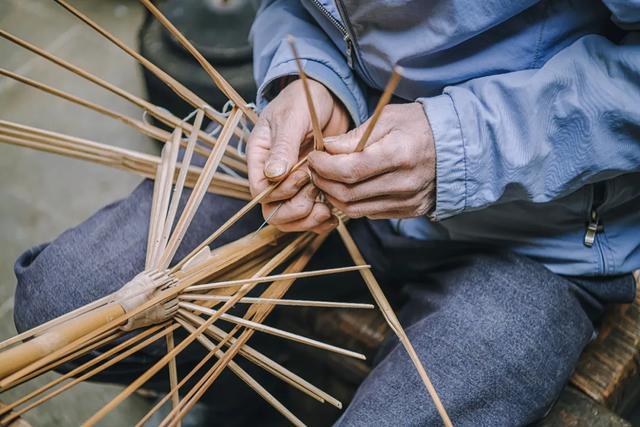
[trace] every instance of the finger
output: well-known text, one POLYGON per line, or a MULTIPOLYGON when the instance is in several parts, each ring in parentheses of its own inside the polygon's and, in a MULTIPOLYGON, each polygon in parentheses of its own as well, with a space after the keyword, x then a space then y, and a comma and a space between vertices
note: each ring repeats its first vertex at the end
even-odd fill
MULTIPOLYGON (((342 135, 325 138, 325 150, 331 154, 346 154, 353 153, 371 122, 370 118, 360 126, 342 135)), ((392 130, 389 118, 391 114, 386 107, 368 139, 365 147, 373 144, 380 140, 392 130)))
POLYGON ((413 217, 415 216, 414 212, 409 210, 397 210, 393 211, 383 212, 376 214, 367 215, 367 218, 372 220, 393 219, 401 219, 413 217))
POLYGON ((351 203, 371 198, 387 195, 400 198, 407 197, 421 190, 424 185, 423 180, 415 177, 405 171, 394 171, 389 173, 377 176, 355 184, 346 184, 339 182, 326 179, 316 173, 312 173, 312 179, 314 184, 327 195, 329 195, 343 203, 351 203))
POLYGON ((327 195, 325 195, 330 203, 350 218, 358 218, 384 214, 389 212, 416 209, 414 197, 408 198, 400 198, 380 197, 366 200, 354 203, 344 203, 327 195))
POLYGON ((416 161, 408 146, 401 143, 394 143, 391 134, 378 143, 368 146, 364 151, 348 154, 331 155, 325 152, 314 151, 308 156, 310 168, 323 178, 348 184, 353 184, 396 169, 412 167, 416 161))
POLYGON ((269 223, 273 225, 280 225, 299 220, 308 216, 311 212, 314 206, 315 200, 319 193, 319 190, 313 184, 307 184, 304 188, 297 193, 293 198, 284 202, 281 207, 278 207, 279 203, 268 204, 269 213, 266 213, 268 219, 273 209, 278 208, 277 212, 269 219, 269 223))
POLYGON ((329 220, 328 220, 316 227, 315 227, 309 231, 311 231, 317 234, 322 234, 327 233, 331 231, 336 228, 338 224, 338 220, 335 216, 331 216, 329 220))
POLYGON ((247 144, 247 157, 248 175, 251 194, 254 197, 265 189, 270 184, 264 174, 264 166, 269 155, 270 145, 270 129, 268 123, 265 119, 261 118, 257 122, 248 139, 247 144))
POLYGON ((321 230, 329 226, 325 222, 331 221, 332 216, 329 208, 325 203, 316 202, 308 215, 298 220, 280 224, 276 226, 279 230, 286 232, 307 231, 317 229, 321 229, 321 230))
POLYGON ((290 199, 296 195, 304 186, 310 182, 310 174, 307 167, 301 167, 300 169, 292 173, 279 184, 273 192, 266 197, 262 202, 269 203, 290 199))
POLYGON ((273 181, 278 180, 285 176, 293 165, 297 162, 299 153, 300 146, 304 139, 309 127, 307 115, 286 108, 280 111, 272 112, 270 121, 271 137, 271 149, 264 168, 264 174, 266 178, 273 181))

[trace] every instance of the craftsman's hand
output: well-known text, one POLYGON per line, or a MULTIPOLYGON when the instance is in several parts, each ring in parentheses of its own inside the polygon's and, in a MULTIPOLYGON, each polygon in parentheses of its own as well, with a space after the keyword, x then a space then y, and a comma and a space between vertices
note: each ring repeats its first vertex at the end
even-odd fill
MULTIPOLYGON (((304 151, 309 149, 312 132, 311 121, 302 83, 299 79, 286 86, 279 95, 264 109, 249 139, 247 151, 248 170, 251 193, 254 197, 264 190, 268 185, 285 177, 304 151), (306 142, 305 147, 300 147, 306 142)), ((303 231, 310 230, 320 233, 329 230, 337 224, 327 205, 316 201, 318 189, 310 183, 308 168, 306 166, 290 174, 271 195, 262 202, 263 217, 269 218, 269 222, 283 231, 303 231)), ((325 136, 338 135, 348 131, 349 117, 343 105, 321 84, 312 80, 308 80, 319 122, 325 136)))
POLYGON ((430 126, 421 103, 389 105, 385 107, 363 151, 353 152, 369 122, 344 135, 324 140, 326 152, 313 152, 309 158, 313 181, 318 188, 324 192, 329 202, 351 218, 368 217, 373 219, 414 217, 426 214, 433 207, 435 200, 435 146, 430 126))

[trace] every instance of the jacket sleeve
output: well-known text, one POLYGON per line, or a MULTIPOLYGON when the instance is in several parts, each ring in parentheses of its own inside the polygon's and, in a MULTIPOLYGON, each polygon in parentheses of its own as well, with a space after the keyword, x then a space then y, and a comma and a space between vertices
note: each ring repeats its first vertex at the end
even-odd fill
POLYGON ((286 38, 289 34, 295 37, 297 47, 306 75, 324 84, 346 107, 356 125, 367 119, 367 109, 364 94, 342 54, 318 25, 299 0, 268 0, 262 2, 251 31, 251 38, 254 56, 254 76, 258 86, 256 102, 258 109, 263 109, 279 89, 277 85, 281 78, 298 74, 297 67, 286 38))
POLYGON ((585 36, 559 52, 541 68, 479 78, 456 86, 446 87, 440 96, 421 99, 433 130, 436 147, 437 183, 437 199, 432 219, 439 220, 467 211, 516 200, 524 200, 543 203, 567 195, 585 185, 627 173, 640 171, 640 31, 640 1, 607 0, 613 20, 617 25, 629 31, 618 44, 598 35, 585 36))

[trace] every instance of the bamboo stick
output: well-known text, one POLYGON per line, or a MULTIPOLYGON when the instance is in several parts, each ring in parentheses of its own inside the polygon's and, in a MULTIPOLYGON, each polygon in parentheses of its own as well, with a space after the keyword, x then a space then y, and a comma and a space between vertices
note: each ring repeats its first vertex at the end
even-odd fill
MULTIPOLYGON (((225 313, 220 315, 220 319, 248 328, 289 340, 314 347, 346 356, 362 360, 367 360, 363 354, 348 350, 306 337, 256 322, 251 321, 225 313)), ((179 303, 180 307, 191 310, 195 312, 201 312, 211 316, 216 315, 218 311, 197 304, 184 302, 179 303)))
POLYGON ((246 102, 228 82, 224 78, 188 40, 162 13, 150 0, 139 0, 178 41, 198 62, 204 70, 211 78, 215 86, 221 90, 244 114, 248 118, 255 124, 257 121, 257 114, 250 108, 246 102))
POLYGON ((384 108, 390 100, 402 76, 402 68, 398 66, 394 66, 389 80, 377 104, 373 114, 371 117, 370 122, 358 143, 355 150, 357 153, 364 149, 369 138, 384 108))
MULTIPOLYGON (((297 426, 304 426, 305 424, 297 418, 294 414, 272 395, 252 377, 238 365, 232 361, 229 364, 229 369, 233 372, 260 396, 265 400, 280 413, 284 416, 293 424, 297 426)), ((216 357, 220 358, 224 357, 224 352, 216 347, 217 346, 205 336, 201 334, 198 338, 202 345, 210 351, 215 353, 216 357)), ((196 329, 188 323, 180 319, 176 320, 189 332, 194 332, 196 329)), ((179 419, 175 425, 180 425, 180 421, 179 419)))
MULTIPOLYGON (((212 136, 200 130, 196 130, 190 125, 172 114, 165 109, 157 106, 144 99, 130 93, 121 88, 98 77, 81 68, 74 65, 4 30, 0 29, 0 36, 45 59, 77 75, 82 78, 95 84, 124 99, 147 112, 165 124, 172 127, 182 127, 184 131, 190 135, 192 132, 196 132, 199 139, 212 147, 216 145, 216 139, 212 136)), ((229 146, 226 153, 232 157, 237 161, 227 164, 231 167, 244 173, 248 172, 247 171, 244 157, 240 155, 234 147, 229 146)), ((236 136, 240 137, 242 135, 239 130, 236 136)))
MULTIPOLYGON (((406 350, 412 362, 416 368, 445 426, 452 426, 451 421, 424 367, 391 306, 370 269, 360 270, 361 275, 373 297, 390 327, 398 337, 401 343, 406 350)), ((356 265, 363 264, 366 262, 343 222, 339 220, 337 229, 342 240, 346 248, 356 265)))
POLYGON ((319 122, 309 86, 308 79, 302 65, 293 36, 288 35, 287 40, 289 44, 296 62, 300 79, 301 79, 308 107, 312 125, 312 130, 314 138, 314 149, 320 151, 324 151, 324 143, 322 131, 319 122))
MULTIPOLYGON (((243 332, 225 354, 225 357, 216 362, 202 378, 203 382, 202 387, 201 386, 188 401, 186 396, 182 402, 183 409, 179 411, 174 410, 167 415, 165 421, 169 420, 173 417, 180 419, 192 408, 195 403, 214 382, 232 359, 246 343, 248 339, 252 336, 254 331, 250 329, 243 332)), ((323 235, 314 236, 312 242, 304 247, 302 254, 284 271, 287 273, 301 271, 309 261, 311 257, 317 250, 327 237, 327 233, 323 235)), ((255 321, 263 321, 273 308, 273 306, 264 306, 257 310, 263 315, 262 319, 255 321)), ((236 327, 227 336, 231 337, 240 329, 236 327)), ((291 280, 285 284, 289 286, 294 282, 291 280)), ((260 271, 256 275, 264 272, 260 271)), ((166 424, 163 420, 163 425, 166 424)), ((270 285, 272 287, 277 285, 270 285)), ((246 316, 248 319, 248 312, 246 316)))
POLYGON ((280 274, 263 277, 247 279, 239 279, 229 280, 212 283, 196 285, 191 286, 185 290, 191 292, 239 286, 250 283, 272 282, 293 279, 306 278, 357 271, 361 269, 371 268, 369 265, 362 265, 360 266, 352 266, 317 270, 295 273, 280 274))
MULTIPOLYGON (((330 308, 370 309, 376 308, 372 304, 352 303, 344 302, 324 301, 308 300, 290 299, 258 298, 246 297, 239 300, 238 303, 243 304, 265 304, 272 305, 295 306, 309 307, 330 308)), ((227 296, 200 294, 181 294, 178 299, 185 301, 206 301, 225 302, 232 298, 227 296)))
POLYGON ((226 121, 221 118, 205 101, 175 79, 140 54, 135 50, 128 46, 122 41, 106 30, 77 9, 72 6, 65 0, 54 0, 58 4, 97 32, 134 59, 153 74, 170 88, 173 92, 195 108, 202 109, 207 113, 207 117, 223 125, 226 121))
MULTIPOLYGON (((74 341, 78 338, 95 329, 97 325, 103 324, 108 319, 112 319, 121 315, 125 312, 119 304, 110 304, 83 314, 76 318, 67 320, 57 325, 55 331, 48 331, 19 346, 13 347, 0 354, 0 378, 5 379, 8 375, 25 367, 74 341)), ((0 389, 4 389, 4 385, 0 385, 0 389)))
POLYGON ((3 415, 7 412, 29 401, 68 379, 74 377, 124 349, 150 335, 165 325, 156 325, 145 330, 121 343, 109 350, 66 373, 57 377, 56 378, 8 405, 4 408, 0 410, 0 415, 3 415))
MULTIPOLYGON (((169 360, 177 355, 196 339, 204 330, 235 304, 235 302, 241 298, 252 289, 254 285, 248 285, 241 287, 235 295, 236 301, 232 300, 228 301, 217 311, 215 315, 209 317, 206 322, 183 340, 170 352, 169 352, 152 366, 142 375, 135 380, 106 405, 89 418, 83 425, 88 426, 94 425, 148 380, 167 364, 169 360)), ((268 272, 275 268, 300 249, 299 248, 300 242, 304 240, 304 235, 290 243, 281 253, 267 263, 260 271, 260 275, 268 272)), ((189 286, 187 282, 162 293, 157 297, 130 312, 134 313, 138 310, 144 309, 152 304, 157 300, 162 298, 163 294, 167 294, 176 295, 185 288, 189 286)))
MULTIPOLYGON (((339 409, 343 408, 341 402, 336 399, 332 396, 318 388, 258 351, 247 345, 243 345, 238 353, 251 362, 262 368, 299 390, 322 403, 328 403, 339 409)), ((231 337, 227 339, 227 333, 214 325, 210 325, 205 332, 219 341, 228 341, 228 345, 235 344, 236 338, 231 337)), ((186 311, 183 311, 178 315, 183 317, 197 327, 205 321, 202 318, 186 311)))
POLYGON ((241 111, 234 108, 218 139, 218 144, 212 151, 190 196, 164 252, 162 257, 159 262, 160 268, 167 268, 181 243, 185 233, 195 214, 217 169, 224 152, 224 148, 228 143, 232 135, 232 131, 237 125, 242 115, 241 111))

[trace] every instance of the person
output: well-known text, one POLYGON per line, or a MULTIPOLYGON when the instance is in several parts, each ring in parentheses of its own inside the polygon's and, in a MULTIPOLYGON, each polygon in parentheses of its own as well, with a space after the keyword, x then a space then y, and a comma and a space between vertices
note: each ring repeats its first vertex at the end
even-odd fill
MULTIPOLYGON (((275 0, 262 2, 252 32, 259 118, 248 144, 249 180, 254 196, 273 180, 283 183, 262 205, 262 215, 281 230, 328 232, 336 225, 330 206, 355 219, 348 224, 386 291, 404 295, 398 312, 455 426, 526 425, 543 417, 564 387, 584 346, 593 338, 606 304, 632 301, 636 291, 631 272, 640 267, 640 4, 638 0, 556 0, 474 1, 462 0, 360 2, 351 0, 275 0), (296 40, 325 139, 325 151, 311 151, 307 168, 287 175, 302 153, 309 151, 311 123, 301 82, 285 36, 291 34, 296 40), (404 67, 403 78, 362 152, 353 152, 394 64, 404 67)), ((152 185, 145 181, 131 196, 106 208, 49 244, 29 250, 15 263, 18 280, 15 316, 18 329, 26 329, 116 289, 144 266, 144 247, 152 185)), ((376 360, 376 365, 335 425, 343 426, 394 425, 440 425, 440 420, 403 348, 391 337, 376 360)), ((184 255, 240 205, 238 201, 208 195, 177 256, 184 255)), ((320 265, 346 258, 337 239, 330 239, 315 261, 320 265)), ((261 224, 256 212, 223 238, 220 243, 239 237, 261 224)), ((149 360, 134 360, 111 378, 123 378, 149 360)))

